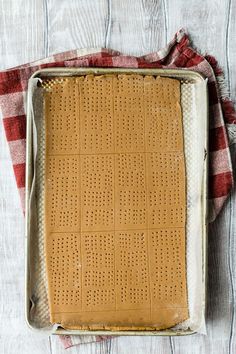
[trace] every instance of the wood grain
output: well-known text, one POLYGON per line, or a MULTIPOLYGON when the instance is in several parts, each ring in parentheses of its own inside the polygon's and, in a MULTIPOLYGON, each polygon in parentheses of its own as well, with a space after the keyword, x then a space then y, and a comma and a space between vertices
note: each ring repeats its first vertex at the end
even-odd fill
POLYGON ((110 1, 110 14, 111 18, 110 34, 107 44, 110 48, 118 50, 126 54, 139 56, 159 49, 164 46, 166 42, 164 9, 162 0, 138 0, 134 1, 130 0, 122 0, 120 1, 110 1))
POLYGON ((111 343, 111 350, 109 354, 119 354, 117 353, 128 354, 132 353, 138 354, 142 354, 146 353, 151 354, 172 354, 170 343, 168 337, 155 337, 151 336, 147 337, 145 336, 131 337, 125 336, 127 337, 121 337, 113 339, 111 343))
POLYGON ((100 47, 104 47, 106 43, 106 35, 108 28, 108 23, 109 19, 108 12, 108 4, 107 0, 85 1, 80 0, 76 1, 71 0, 67 1, 49 0, 44 0, 45 4, 45 15, 47 19, 48 51, 49 54, 77 48, 100 47))
POLYGON ((35 0, 8 0, 10 1, 0 0, 0 33, 1 37, 0 44, 0 70, 18 65, 22 63, 38 59, 45 55, 44 48, 44 19, 42 2, 35 0))
POLYGON ((232 100, 236 103, 236 68, 235 64, 236 50, 236 23, 235 19, 236 7, 236 1, 234 0, 228 0, 227 13, 228 17, 228 21, 226 29, 225 38, 226 36, 226 55, 227 61, 226 76, 232 100))
MULTIPOLYGON (((91 1, 81 0, 0 0, 0 68, 7 68, 46 56, 53 53, 75 48, 90 47, 109 47, 128 54, 141 55, 158 49, 166 44, 180 27, 185 27, 190 33, 196 47, 202 51, 215 55, 224 69, 234 102, 236 95, 236 22, 235 18, 236 0, 210 0, 190 1, 180 0, 173 1, 167 0, 95 0, 91 1)), ((184 338, 132 337, 119 337, 106 342, 86 345, 70 349, 69 353, 96 353, 133 353, 184 354, 234 354, 236 350, 236 315, 235 311, 236 297, 236 194, 234 190, 225 208, 215 223, 210 227, 209 238, 209 271, 207 323, 207 335, 196 335, 184 338)), ((48 337, 29 332, 24 322, 23 296, 24 288, 24 234, 23 217, 13 175, 8 148, 4 136, 2 125, 0 125, 0 262, 0 282, 1 286, 0 297, 0 353, 9 354, 16 352, 20 354, 57 354, 66 353, 57 337, 48 337)), ((234 169, 236 165, 236 148, 233 144, 234 169)))
MULTIPOLYGON (((230 229, 231 207, 232 203, 230 199, 226 207, 216 221, 209 227, 208 266, 208 304, 206 317, 207 325, 206 329, 208 337, 197 335, 192 338, 178 338, 172 339, 173 345, 173 354, 182 353, 183 346, 187 344, 190 349, 190 353, 199 353, 203 352, 218 353, 222 353, 228 351, 232 353, 229 343, 232 324, 233 298, 231 289, 232 285, 232 279, 229 268, 230 264, 229 252, 231 251, 230 245, 230 241, 232 237, 230 229)), ((227 47, 227 30, 229 30, 229 5, 225 2, 218 0, 213 2, 207 1, 197 1, 190 0, 187 7, 185 0, 178 0, 173 7, 173 2, 166 0, 168 17, 171 21, 168 22, 167 31, 169 35, 177 27, 182 26, 188 29, 194 44, 198 48, 203 48, 206 52, 216 56, 221 66, 225 69, 226 73, 229 66, 229 61, 227 47)))

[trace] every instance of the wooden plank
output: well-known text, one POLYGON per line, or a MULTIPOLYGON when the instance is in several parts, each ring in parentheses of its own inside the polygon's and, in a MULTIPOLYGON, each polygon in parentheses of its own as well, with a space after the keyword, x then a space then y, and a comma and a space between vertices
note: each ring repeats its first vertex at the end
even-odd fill
POLYGON ((122 52, 129 55, 135 55, 140 56, 159 49, 166 44, 166 36, 165 29, 166 25, 165 20, 165 14, 163 6, 163 1, 159 0, 154 1, 140 0, 133 1, 131 0, 122 0, 118 1, 110 1, 110 35, 107 42, 107 46, 111 48, 122 52))
MULTIPOLYGON (((166 44, 166 34, 164 29, 166 25, 164 16, 163 1, 149 1, 139 0, 135 1, 127 0, 123 0, 118 2, 109 2, 110 9, 109 13, 110 17, 109 21, 110 25, 106 45, 110 48, 117 50, 125 54, 140 56, 157 50, 166 44)), ((128 336, 123 336, 112 340, 111 345, 111 353, 117 353, 128 354, 132 349, 136 354, 149 353, 170 354, 171 350, 169 338, 145 336, 130 337, 128 336)))
MULTIPOLYGON (((159 1, 152 2, 142 1, 126 1, 112 2, 110 11, 111 15, 110 24, 110 36, 107 43, 109 47, 129 55, 142 55, 157 50, 165 44, 165 36, 158 30, 164 26, 163 10, 162 3, 159 1)), ((132 349, 136 353, 163 353, 167 354, 171 352, 168 338, 146 337, 121 337, 112 340, 111 347, 111 353, 129 353, 132 349)))
POLYGON ((170 342, 168 337, 140 336, 134 337, 126 336, 121 337, 112 339, 110 354, 128 354, 133 353, 138 354, 142 354, 146 353, 151 354, 171 354, 170 342))
POLYGON ((0 45, 0 69, 8 68, 31 61, 38 59, 44 56, 44 22, 42 2, 35 0, 31 1, 27 0, 11 0, 7 1, 1 0, 0 3, 0 34, 1 38, 0 45))
POLYGON ((53 0, 51 1, 46 1, 45 11, 45 15, 47 19, 47 27, 48 41, 47 45, 49 54, 77 48, 101 47, 105 46, 108 23, 108 5, 106 0, 92 1, 81 0, 79 1, 61 1, 53 0))
POLYGON ((226 30, 226 46, 227 68, 227 72, 226 72, 230 91, 232 100, 236 103, 236 68, 235 64, 236 52, 236 21, 235 17, 236 9, 236 2, 234 1, 229 1, 228 14, 228 21, 226 30))
MULTIPOLYGON (((223 353, 227 352, 229 342, 232 305, 232 295, 230 290, 231 282, 229 271, 228 253, 230 245, 230 202, 228 202, 226 207, 223 211, 218 219, 210 226, 209 233, 209 244, 208 251, 209 257, 208 264, 209 268, 208 275, 208 305, 206 318, 207 324, 207 337, 199 335, 187 338, 178 338, 172 339, 173 347, 173 354, 181 353, 184 345, 188 353, 223 353)), ((166 0, 166 5, 168 21, 167 30, 168 34, 172 33, 182 26, 188 30, 195 46, 202 51, 216 56, 220 63, 226 70, 227 66, 226 45, 226 36, 228 16, 228 9, 226 3, 219 0, 213 2, 207 1, 194 2, 194 0, 190 0, 187 5, 184 0, 180 0, 174 3, 166 0)))
POLYGON ((0 350, 1 354, 10 354, 14 353, 23 354, 41 354, 45 353, 46 354, 50 354, 51 352, 49 339, 47 336, 43 336, 43 337, 37 334, 33 334, 29 332, 27 335, 23 335, 19 334, 17 335, 13 335, 13 334, 2 337, 1 336, 0 350))

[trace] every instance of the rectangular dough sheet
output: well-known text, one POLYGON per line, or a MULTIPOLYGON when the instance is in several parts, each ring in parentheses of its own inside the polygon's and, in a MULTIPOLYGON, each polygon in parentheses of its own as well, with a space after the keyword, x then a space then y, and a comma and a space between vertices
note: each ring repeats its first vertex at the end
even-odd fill
POLYGON ((108 75, 98 76, 89 75, 80 77, 55 78, 43 83, 44 107, 46 139, 45 174, 45 245, 50 314, 50 321, 69 329, 132 329, 137 330, 170 328, 188 318, 188 308, 186 284, 186 180, 182 115, 180 103, 180 82, 174 79, 136 75, 108 75))

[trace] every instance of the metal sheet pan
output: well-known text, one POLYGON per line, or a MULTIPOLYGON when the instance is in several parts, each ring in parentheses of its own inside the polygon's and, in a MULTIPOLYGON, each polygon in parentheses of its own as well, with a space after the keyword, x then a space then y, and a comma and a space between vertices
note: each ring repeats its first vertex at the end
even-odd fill
MULTIPOLYGON (((113 68, 49 68, 37 71, 30 78, 29 83, 36 78, 51 78, 55 76, 73 76, 93 74, 95 75, 112 74, 129 74, 150 75, 174 78, 178 79, 182 82, 186 81, 195 83, 200 82, 205 82, 205 79, 201 74, 191 71, 180 69, 145 69, 113 68)), ((30 255, 32 248, 29 220, 29 212, 30 206, 29 201, 34 172, 33 153, 33 131, 32 116, 30 106, 31 92, 28 90, 27 121, 27 133, 26 156, 26 202, 25 225, 25 247, 26 251, 25 270, 25 309, 26 321, 31 328, 35 329, 31 322, 29 314, 31 306, 30 297, 31 292, 30 285, 30 277, 31 259, 30 255)), ((205 155, 203 171, 202 196, 201 204, 202 210, 202 279, 203 303, 203 308, 205 308, 206 300, 206 278, 207 256, 207 197, 208 151, 208 108, 207 85, 205 83, 202 94, 203 98, 201 102, 203 115, 199 117, 203 122, 205 133, 205 155)), ((186 335, 196 333, 190 329, 185 331, 179 330, 174 331, 169 329, 160 331, 132 331, 84 330, 67 330, 59 327, 51 330, 51 334, 96 335, 159 335, 163 336, 176 335, 186 335)))

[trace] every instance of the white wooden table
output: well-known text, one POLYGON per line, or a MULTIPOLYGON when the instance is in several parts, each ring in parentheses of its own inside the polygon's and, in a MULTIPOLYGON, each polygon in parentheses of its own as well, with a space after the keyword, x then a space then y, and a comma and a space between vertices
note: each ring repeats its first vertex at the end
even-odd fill
MULTIPOLYGON (((0 0, 0 69, 4 69, 69 49, 87 47, 108 47, 128 54, 141 55, 158 49, 166 44, 180 27, 187 28, 196 46, 204 53, 205 51, 216 56, 225 71, 228 84, 234 100, 236 92, 236 22, 235 18, 236 8, 236 0, 132 0, 0 0)), ((232 193, 226 207, 217 220, 210 228, 209 239, 209 274, 207 324, 207 336, 196 335, 183 338, 133 337, 122 337, 100 344, 91 344, 67 350, 67 353, 98 353, 127 354, 132 352, 136 354, 152 353, 163 354, 236 354, 236 321, 235 312, 236 290, 236 194, 232 193)), ((57 338, 30 332, 24 322, 24 232, 23 217, 13 175, 9 153, 1 123, 0 126, 0 279, 0 354, 58 354, 66 352, 57 338)))

